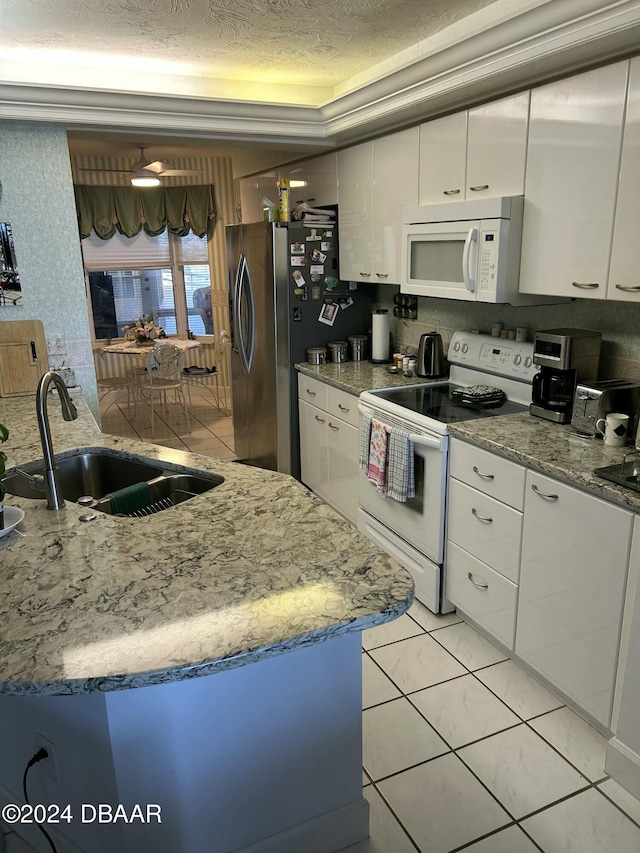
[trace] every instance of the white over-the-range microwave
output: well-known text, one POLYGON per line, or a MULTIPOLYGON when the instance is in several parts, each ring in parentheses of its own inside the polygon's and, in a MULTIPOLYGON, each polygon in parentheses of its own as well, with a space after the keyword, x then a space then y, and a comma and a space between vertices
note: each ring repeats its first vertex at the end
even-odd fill
POLYGON ((561 301, 550 297, 532 296, 518 293, 524 202, 523 195, 410 207, 403 210, 403 236, 401 293, 489 303, 508 303, 514 305, 529 305, 561 301))

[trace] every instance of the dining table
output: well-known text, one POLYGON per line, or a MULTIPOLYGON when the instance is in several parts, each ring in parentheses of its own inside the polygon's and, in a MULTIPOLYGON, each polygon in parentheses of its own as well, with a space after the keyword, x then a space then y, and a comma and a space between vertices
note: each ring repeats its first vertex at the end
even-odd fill
MULTIPOLYGON (((108 344, 102 348, 102 352, 109 353, 123 354, 130 356, 146 356, 151 347, 138 344, 136 341, 131 341, 119 340, 119 341, 108 344)), ((196 340, 168 337, 156 339, 154 346, 160 346, 170 344, 174 345, 184 352, 200 346, 200 342, 196 340)))

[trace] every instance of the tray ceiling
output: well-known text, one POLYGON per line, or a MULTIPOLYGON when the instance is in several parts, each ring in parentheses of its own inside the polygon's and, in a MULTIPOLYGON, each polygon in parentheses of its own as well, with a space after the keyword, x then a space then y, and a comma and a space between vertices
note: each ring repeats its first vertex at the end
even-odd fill
POLYGON ((216 94, 215 81, 226 81, 220 90, 223 96, 256 98, 256 87, 274 86, 272 99, 265 91, 261 99, 319 105, 355 76, 488 5, 494 0, 29 0, 0 0, 1 29, 0 78, 32 82, 90 86, 111 90, 148 91, 154 84, 146 75, 159 75, 166 91, 167 79, 173 78, 174 94, 216 94), (197 91, 187 91, 189 77, 199 79, 197 91))

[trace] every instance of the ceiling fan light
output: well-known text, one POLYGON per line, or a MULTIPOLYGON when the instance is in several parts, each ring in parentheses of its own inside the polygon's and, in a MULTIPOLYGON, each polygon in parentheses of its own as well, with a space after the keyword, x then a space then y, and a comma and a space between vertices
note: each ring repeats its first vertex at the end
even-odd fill
POLYGON ((137 176, 132 176, 130 180, 132 186, 141 187, 152 187, 160 185, 160 180, 157 176, 153 175, 139 175, 137 176))

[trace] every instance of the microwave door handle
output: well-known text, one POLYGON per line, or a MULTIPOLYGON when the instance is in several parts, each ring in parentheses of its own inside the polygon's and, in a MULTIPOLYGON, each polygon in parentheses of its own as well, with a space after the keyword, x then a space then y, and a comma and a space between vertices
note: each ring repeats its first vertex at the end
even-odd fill
POLYGON ((463 253, 463 276, 466 289, 470 292, 475 292, 476 286, 476 280, 471 275, 470 267, 471 245, 473 242, 477 243, 478 237, 478 229, 474 227, 470 228, 465 241, 463 253))

